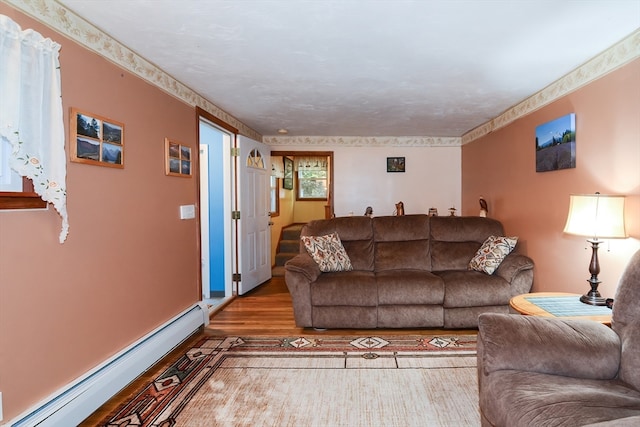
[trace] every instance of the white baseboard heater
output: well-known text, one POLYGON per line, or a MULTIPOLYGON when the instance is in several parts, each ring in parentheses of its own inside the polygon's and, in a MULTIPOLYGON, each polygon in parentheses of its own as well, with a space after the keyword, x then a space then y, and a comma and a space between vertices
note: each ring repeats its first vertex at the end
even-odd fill
POLYGON ((27 411, 3 426, 20 427, 45 427, 76 426, 127 385, 187 338, 201 326, 209 324, 209 311, 206 303, 200 302, 175 317, 76 380, 62 388, 27 411))

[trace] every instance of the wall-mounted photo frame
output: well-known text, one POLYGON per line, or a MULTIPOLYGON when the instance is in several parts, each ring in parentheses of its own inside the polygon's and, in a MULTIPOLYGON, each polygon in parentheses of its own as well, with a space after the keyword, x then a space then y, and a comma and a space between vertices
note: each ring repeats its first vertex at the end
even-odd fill
POLYGON ((187 177, 188 178, 192 177, 192 158, 191 147, 165 137, 165 174, 169 176, 187 177))
POLYGON ((387 157, 387 172, 405 172, 405 157, 387 157))
POLYGON ((70 117, 70 160, 74 162, 116 168, 124 168, 124 124, 120 122, 95 114, 80 110, 76 108, 71 108, 70 117))
POLYGON ((536 172, 542 172, 573 168, 576 168, 576 130, 575 113, 571 113, 543 124, 536 127, 535 134, 536 160, 536 172))
POLYGON ((283 187, 284 189, 291 190, 293 189, 293 160, 287 157, 283 157, 284 170, 283 187))

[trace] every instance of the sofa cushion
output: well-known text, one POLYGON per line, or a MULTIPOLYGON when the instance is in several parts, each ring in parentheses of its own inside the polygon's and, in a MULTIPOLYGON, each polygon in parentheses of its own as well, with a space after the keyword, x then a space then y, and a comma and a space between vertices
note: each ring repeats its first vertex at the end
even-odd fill
POLYGON ((418 270, 429 271, 429 244, 427 240, 414 240, 416 241, 392 242, 378 242, 375 246, 375 271, 378 272, 390 270, 407 269, 414 269, 418 270))
POLYGON ((466 270, 470 261, 484 241, 491 235, 504 235, 502 224, 498 221, 490 218, 476 217, 440 217, 436 216, 430 218, 430 235, 431 245, 430 254, 432 271, 439 271, 459 269, 466 270))
POLYGON ((425 215, 407 215, 405 216, 397 216, 375 217, 373 221, 373 227, 375 246, 374 251, 375 271, 380 271, 402 269, 417 269, 427 271, 431 271, 431 263, 429 253, 429 217, 425 215))
POLYGON ((474 270, 483 272, 489 274, 493 274, 507 255, 515 248, 518 238, 516 237, 489 236, 478 250, 469 263, 469 268, 474 270))
POLYGON ((332 233, 322 236, 300 236, 307 251, 317 264, 322 272, 326 272, 349 271, 353 269, 351 262, 343 246, 337 233, 332 233))
MULTIPOLYGON (((582 426, 587 424, 640 415, 640 393, 617 380, 604 380, 582 379, 563 376, 512 370, 495 371, 489 376, 483 378, 482 392, 480 396, 480 405, 483 410, 483 415, 494 425, 517 427, 528 426, 582 426)), ((541 343, 541 345, 552 345, 552 343, 541 343)))
POLYGON ((427 271, 413 270, 389 270, 376 273, 376 279, 378 294, 378 301, 379 305, 409 304, 425 304, 430 305, 435 304, 442 305, 444 300, 444 284, 441 278, 427 271))
POLYGON ((504 230, 502 224, 498 221, 494 219, 481 217, 466 217, 437 216, 431 217, 430 226, 430 238, 437 241, 459 242, 468 241, 474 241, 481 244, 491 235, 504 235, 504 230))
POLYGON ((470 261, 482 244, 474 241, 453 242, 435 241, 431 241, 431 251, 432 271, 457 270, 467 270, 470 261))
POLYGON ((444 279, 445 287, 444 307, 466 307, 508 305, 511 297, 511 292, 509 283, 501 277, 493 275, 487 275, 483 273, 471 270, 452 270, 448 271, 438 272, 433 273, 444 279))
POLYGON ((356 271, 348 272, 322 273, 311 286, 311 306, 377 306, 377 293, 375 277, 372 272, 356 271))

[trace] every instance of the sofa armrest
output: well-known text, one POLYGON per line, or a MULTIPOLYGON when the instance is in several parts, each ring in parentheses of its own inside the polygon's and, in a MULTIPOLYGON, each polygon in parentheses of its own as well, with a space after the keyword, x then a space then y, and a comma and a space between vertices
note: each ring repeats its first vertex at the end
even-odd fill
POLYGON ((300 253, 285 263, 285 282, 291 296, 293 305, 295 322, 297 327, 313 327, 312 317, 311 287, 318 277, 322 274, 317 264, 308 253, 300 253))
POLYGON ((534 266, 533 260, 527 256, 516 253, 511 253, 501 262, 498 268, 495 272, 495 274, 503 278, 510 283, 512 283, 515 277, 521 272, 528 270, 532 270, 534 266))
POLYGON ((488 313, 479 315, 478 350, 478 363, 479 373, 486 375, 497 370, 517 370, 589 379, 613 379, 619 370, 621 345, 618 335, 608 327, 597 322, 585 320, 566 320, 533 316, 488 313))
POLYGON ((318 265, 308 253, 301 253, 288 260, 285 264, 285 271, 301 274, 310 282, 314 282, 321 273, 318 265))

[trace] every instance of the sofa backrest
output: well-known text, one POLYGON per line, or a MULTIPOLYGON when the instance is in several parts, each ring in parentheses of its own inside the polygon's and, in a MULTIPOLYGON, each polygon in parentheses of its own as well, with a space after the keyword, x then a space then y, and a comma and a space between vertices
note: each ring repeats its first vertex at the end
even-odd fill
POLYGON ((485 240, 491 235, 504 236, 504 230, 502 224, 495 219, 480 217, 457 217, 437 216, 431 218, 430 230, 431 248, 431 263, 432 271, 438 271, 467 269, 470 261, 485 240))
MULTIPOLYGON (((304 226, 301 231, 301 236, 320 236, 336 232, 343 244, 353 266, 354 270, 374 271, 374 252, 372 219, 366 216, 351 216, 349 217, 338 217, 330 219, 316 220, 311 221, 304 226)), ((300 252, 306 252, 304 245, 301 241, 300 246, 300 252)))
MULTIPOLYGON (((376 271, 403 269, 413 269, 436 271, 467 269, 470 261, 487 237, 492 235, 504 236, 503 224, 494 219, 479 217, 430 217, 424 214, 398 216, 385 216, 370 218, 366 216, 352 216, 310 221, 302 228, 301 236, 318 236, 337 232, 355 270, 376 271)), ((306 252, 302 242, 299 251, 306 252)))
POLYGON ((622 349, 619 376, 621 380, 633 386, 636 390, 640 390, 640 310, 638 306, 640 299, 640 250, 633 255, 620 279, 614 301, 611 326, 620 338, 622 349))
POLYGON ((429 217, 425 215, 406 215, 402 216, 386 216, 373 218, 373 231, 375 243, 374 255, 375 259, 375 270, 380 271, 402 269, 410 269, 431 270, 431 261, 429 255, 429 217))

